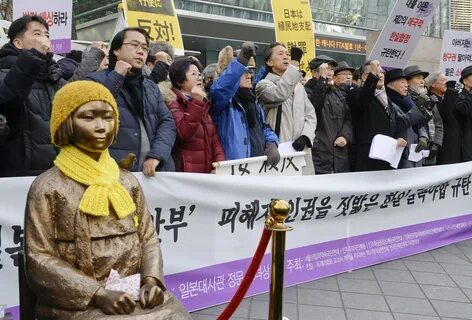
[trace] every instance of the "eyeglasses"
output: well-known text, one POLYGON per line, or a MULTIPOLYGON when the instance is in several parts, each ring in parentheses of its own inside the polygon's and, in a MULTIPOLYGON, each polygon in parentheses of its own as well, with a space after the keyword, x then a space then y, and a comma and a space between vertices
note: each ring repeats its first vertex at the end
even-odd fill
POLYGON ((137 49, 140 48, 147 53, 149 48, 148 45, 144 43, 134 42, 129 42, 127 43, 123 43, 123 45, 129 45, 135 49, 135 50, 139 50, 137 49))
POLYGON ((187 75, 191 75, 192 76, 196 79, 200 79, 202 77, 201 73, 191 72, 193 73, 187 73, 187 75))
POLYGON ((352 76, 352 73, 350 72, 339 72, 335 75, 350 76, 352 76))

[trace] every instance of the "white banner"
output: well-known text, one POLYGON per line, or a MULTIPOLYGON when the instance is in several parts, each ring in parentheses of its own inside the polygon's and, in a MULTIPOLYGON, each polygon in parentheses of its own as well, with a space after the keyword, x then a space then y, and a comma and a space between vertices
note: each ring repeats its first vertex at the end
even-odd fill
MULTIPOLYGON (((141 183, 162 242, 166 280, 169 289, 182 300, 188 309, 193 310, 228 301, 239 284, 258 243, 270 199, 279 198, 289 201, 292 207, 288 223, 296 230, 287 234, 287 263, 286 284, 294 284, 430 249, 445 244, 445 239, 460 231, 462 237, 471 237, 472 224, 470 187, 472 170, 472 162, 461 164, 389 171, 294 177, 225 176, 182 173, 160 173, 153 179, 136 174, 141 183)), ((27 191, 33 178, 0 179, 0 282, 3 288, 0 292, 0 305, 16 306, 18 302, 16 258, 23 239, 22 224, 27 191)), ((266 290, 269 273, 268 263, 263 263, 251 289, 253 294, 266 290)))
POLYGON ((441 51, 439 71, 445 75, 450 80, 460 81, 459 80, 461 76, 462 69, 472 64, 472 32, 457 31, 451 30, 445 30, 441 51))
POLYGON ((434 13, 441 0, 430 0, 426 1, 420 0, 397 0, 396 4, 385 24, 369 57, 369 60, 379 60, 383 66, 395 68, 404 68, 406 65, 413 51, 417 45, 426 27, 431 21, 434 13))
POLYGON ((13 20, 26 15, 38 15, 44 18, 48 24, 51 39, 54 53, 66 53, 71 51, 71 31, 73 14, 72 9, 72 0, 13 0, 13 20))

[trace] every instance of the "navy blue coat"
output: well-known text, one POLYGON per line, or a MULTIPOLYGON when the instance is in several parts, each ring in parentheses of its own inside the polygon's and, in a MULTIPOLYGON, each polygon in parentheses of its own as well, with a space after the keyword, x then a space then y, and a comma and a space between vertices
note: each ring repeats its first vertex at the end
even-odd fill
MULTIPOLYGON (((176 134, 175 124, 171 114, 168 109, 163 100, 160 92, 155 83, 148 79, 144 78, 142 82, 142 90, 144 117, 144 122, 150 143, 150 152, 145 156, 148 158, 154 158, 160 161, 157 171, 175 171, 175 166, 171 154, 172 149, 175 142, 176 134)), ((130 93, 124 87, 125 77, 115 71, 103 70, 88 75, 87 78, 102 84, 110 90, 117 102, 120 115, 120 126, 117 141, 109 148, 111 156, 117 161, 123 159, 130 153, 134 153, 139 160, 141 144, 141 132, 137 112, 135 111, 130 93)), ((132 168, 132 171, 138 171, 138 162, 137 160, 132 168)))

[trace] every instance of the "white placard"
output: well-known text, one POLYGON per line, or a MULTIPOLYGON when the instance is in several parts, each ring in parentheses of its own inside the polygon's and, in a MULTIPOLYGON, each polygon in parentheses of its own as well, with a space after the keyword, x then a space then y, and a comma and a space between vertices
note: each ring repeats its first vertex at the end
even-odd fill
POLYGON ((439 71, 445 75, 450 80, 460 81, 459 80, 461 76, 461 71, 466 67, 472 64, 472 32, 457 31, 451 30, 445 30, 441 51, 439 71))
POLYGON ((434 13, 441 0, 430 0, 426 1, 420 0, 398 0, 385 24, 383 29, 378 38, 376 43, 369 56, 369 60, 379 60, 382 66, 396 68, 404 68, 406 65, 413 51, 417 45, 426 27, 431 21, 434 13))
POLYGON ((274 166, 267 163, 267 156, 263 156, 233 160, 223 161, 215 163, 215 173, 218 175, 228 175, 245 176, 249 175, 258 176, 302 176, 302 167, 306 166, 305 153, 304 151, 289 153, 288 147, 282 150, 278 149, 281 157, 279 162, 274 166))
POLYGON ((71 51, 71 31, 73 17, 72 6, 72 0, 37 0, 33 1, 29 0, 13 0, 13 20, 17 19, 25 15, 38 15, 44 18, 48 24, 50 36, 54 53, 66 53, 71 51))

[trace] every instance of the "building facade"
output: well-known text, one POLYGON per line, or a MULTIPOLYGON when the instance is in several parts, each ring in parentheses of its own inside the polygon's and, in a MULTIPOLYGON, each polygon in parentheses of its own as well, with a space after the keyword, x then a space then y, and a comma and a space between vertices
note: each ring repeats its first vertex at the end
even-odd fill
MULTIPOLYGON (((275 41, 275 37, 270 0, 174 0, 175 5, 181 28, 185 49, 200 52, 200 60, 205 64, 215 62, 220 49, 227 45, 237 48, 244 41, 252 41, 258 43, 260 56, 258 64, 262 63, 262 52, 268 44, 275 41)), ((327 54, 338 60, 346 60, 353 65, 358 65, 364 62, 366 58, 366 52, 365 48, 367 32, 381 30, 396 0, 311 0, 311 5, 315 34, 315 45, 317 54, 327 54)), ((117 6, 120 1, 111 2, 106 0, 74 0, 74 8, 77 36, 78 40, 98 40, 109 41, 117 15, 117 6)), ((434 36, 441 36, 448 17, 448 0, 442 0, 441 8, 435 15, 435 23, 428 28, 427 32, 434 36)))

